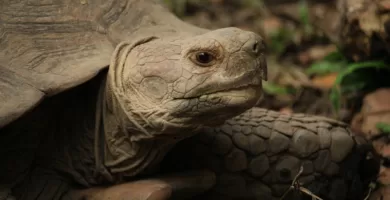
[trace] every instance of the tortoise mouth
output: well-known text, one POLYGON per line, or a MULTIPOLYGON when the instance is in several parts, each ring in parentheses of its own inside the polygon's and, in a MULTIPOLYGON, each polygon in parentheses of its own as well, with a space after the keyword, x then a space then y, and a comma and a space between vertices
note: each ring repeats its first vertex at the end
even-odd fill
POLYGON ((211 96, 229 96, 233 94, 237 94, 238 97, 240 93, 247 93, 247 91, 256 90, 261 90, 262 86, 261 82, 260 84, 250 84, 233 87, 224 89, 207 92, 200 95, 190 96, 191 97, 176 98, 179 99, 188 99, 186 100, 195 99, 199 99, 203 97, 211 96))
POLYGON ((207 96, 214 95, 233 94, 236 92, 240 92, 246 91, 252 89, 256 89, 261 90, 262 86, 262 78, 259 74, 255 73, 248 73, 234 80, 223 82, 216 84, 212 87, 207 88, 207 86, 198 88, 191 91, 187 94, 182 97, 174 98, 174 100, 187 99, 195 99, 207 96))

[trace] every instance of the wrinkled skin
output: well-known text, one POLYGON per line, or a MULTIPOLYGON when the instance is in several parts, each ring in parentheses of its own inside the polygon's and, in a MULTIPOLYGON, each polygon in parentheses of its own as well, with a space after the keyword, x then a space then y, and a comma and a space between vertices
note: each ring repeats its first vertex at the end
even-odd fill
POLYGON ((119 102, 128 101, 129 113, 147 116, 148 123, 156 125, 151 130, 161 135, 165 130, 158 129, 161 127, 178 126, 176 127, 206 125, 211 122, 219 123, 248 109, 255 105, 261 94, 261 81, 266 67, 263 53, 264 49, 261 37, 251 32, 245 32, 235 28, 230 28, 210 32, 198 36, 181 39, 166 39, 162 40, 156 39, 134 47, 128 53, 124 48, 132 48, 130 44, 124 44, 114 59, 118 58, 121 62, 113 63, 110 69, 109 86, 115 96, 123 95, 122 99, 118 98, 119 102), (203 64, 197 61, 197 55, 202 53, 209 54, 210 60, 203 64), (216 112, 221 115, 215 116, 209 115, 216 112))
MULTIPOLYGON (((109 197, 116 199, 167 199, 172 195, 191 189, 195 192, 183 192, 179 199, 204 192, 215 184, 215 176, 210 172, 201 172, 174 178, 176 181, 161 179, 154 181, 134 182, 134 176, 154 174, 160 162, 168 151, 178 142, 195 134, 197 130, 207 125, 217 125, 232 117, 241 113, 254 106, 261 96, 261 81, 266 78, 266 68, 263 39, 254 33, 234 28, 226 28, 190 36, 170 37, 141 37, 130 42, 121 42, 113 53, 108 73, 103 73, 92 81, 79 89, 60 94, 45 102, 28 115, 5 129, 6 135, 17 135, 21 127, 29 127, 26 140, 34 141, 42 137, 43 141, 36 149, 38 157, 31 161, 40 165, 34 166, 29 178, 13 190, 16 197, 22 199, 56 199, 48 192, 38 192, 53 190, 62 191, 65 196, 60 195, 60 199, 105 199, 109 197), (112 188, 101 187, 102 184, 119 184, 129 182, 112 188), (206 179, 203 187, 196 189, 198 182, 206 179), (55 119, 59 112, 63 115, 61 121, 55 119), (67 189, 57 189, 65 183, 67 189), (81 101, 80 95, 89 96, 81 101), (37 119, 46 123, 33 123, 37 119), (175 186, 175 182, 180 182, 180 187, 175 186), (64 177, 71 181, 62 182, 64 177), (59 177, 61 185, 56 186, 59 177), (46 180, 50 187, 40 180, 46 180), (74 187, 75 183, 83 187, 74 187), (82 188, 91 188, 84 191, 82 188)), ((29 165, 24 162, 17 164, 15 175, 20 176, 18 169, 29 165)), ((20 180, 11 174, 5 175, 5 180, 20 180)), ((12 154, 8 154, 9 158, 9 163, 13 158, 12 154)))
MULTIPOLYGON (((147 147, 143 145, 138 148, 153 148, 144 151, 154 151, 167 152, 175 142, 192 135, 191 132, 206 125, 220 124, 231 117, 241 113, 255 105, 261 96, 261 82, 266 67, 264 55, 264 46, 261 37, 251 32, 244 31, 234 28, 228 28, 210 32, 190 38, 176 39, 165 38, 161 40, 152 38, 131 43, 121 43, 115 52, 109 69, 105 96, 107 105, 107 115, 102 114, 105 123, 111 120, 110 116, 116 119, 119 126, 127 137, 123 138, 118 137, 117 129, 111 125, 106 126, 106 139, 108 143, 108 151, 113 154, 118 147, 118 141, 128 140, 130 144, 145 143, 158 139, 160 147, 147 147), (111 133, 107 133, 110 128, 114 129, 111 133), (184 130, 189 134, 183 134, 184 130)), ((146 167, 151 167, 156 159, 137 164, 136 159, 144 158, 148 159, 149 154, 129 156, 129 149, 125 150, 126 154, 121 155, 117 160, 107 161, 105 164, 111 172, 131 176, 140 172, 146 167)), ((166 153, 161 153, 161 157, 166 153)))
POLYGON ((304 183, 332 200, 355 199, 361 189, 360 178, 356 168, 352 170, 350 166, 358 166, 359 157, 356 153, 357 142, 345 126, 331 120, 299 115, 285 116, 257 109, 248 109, 255 105, 261 95, 261 79, 267 79, 263 40, 256 34, 235 28, 229 28, 212 31, 192 26, 181 21, 153 1, 125 0, 88 0, 86 4, 76 0, 53 1, 1 1, 0 12, 0 33, 0 45, 7 44, 4 49, 0 48, 0 75, 0 94, 7 106, 0 106, 0 157, 5 165, 0 165, 0 195, 11 194, 20 200, 119 199, 186 199, 210 191, 208 198, 225 199, 278 199, 296 174, 300 163, 309 163, 304 183), (183 155, 172 158, 165 167, 169 169, 164 172, 161 162, 170 149, 183 155), (190 139, 187 148, 173 149, 177 143, 186 138, 190 139), (196 157, 197 147, 203 147, 205 151, 196 157), (58 8, 54 16, 49 18, 45 15, 58 8), (213 163, 224 163, 223 167, 214 168, 213 163), (200 141, 192 135, 196 134, 207 139, 200 141), (195 167, 193 174, 187 171, 190 167, 195 167), (202 167, 189 165, 192 161, 202 167), (236 115, 239 117, 224 121, 236 115), (158 176, 170 172, 174 174, 158 176))

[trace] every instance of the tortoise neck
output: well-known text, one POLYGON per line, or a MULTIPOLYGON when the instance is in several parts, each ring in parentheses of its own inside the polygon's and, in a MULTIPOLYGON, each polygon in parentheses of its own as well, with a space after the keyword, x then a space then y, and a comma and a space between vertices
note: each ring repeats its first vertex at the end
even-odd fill
MULTIPOLYGON (((178 138, 176 132, 168 134, 163 137, 158 136, 161 131, 149 126, 149 124, 142 120, 138 120, 134 113, 126 112, 121 109, 120 103, 104 80, 99 93, 97 104, 95 131, 95 157, 97 177, 102 177, 109 182, 119 182, 135 177, 133 176, 148 174, 158 170, 158 165, 167 153, 176 143, 185 137, 178 138)), ((184 128, 176 131, 179 132, 194 132, 193 129, 184 130, 184 128)))

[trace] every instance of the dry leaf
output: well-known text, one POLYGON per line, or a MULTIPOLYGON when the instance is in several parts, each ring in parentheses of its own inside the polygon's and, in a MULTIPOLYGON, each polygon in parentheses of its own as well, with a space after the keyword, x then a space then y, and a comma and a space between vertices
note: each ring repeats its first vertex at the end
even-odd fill
POLYGON ((352 122, 351 127, 354 131, 363 135, 368 139, 375 135, 379 134, 379 130, 376 127, 377 123, 381 122, 390 124, 390 88, 381 88, 369 94, 365 97, 363 101, 363 105, 360 112, 353 118, 352 122))
POLYGON ((322 76, 316 76, 312 79, 312 83, 314 86, 315 87, 322 89, 327 90, 333 87, 334 84, 336 80, 338 74, 336 73, 332 73, 322 76))

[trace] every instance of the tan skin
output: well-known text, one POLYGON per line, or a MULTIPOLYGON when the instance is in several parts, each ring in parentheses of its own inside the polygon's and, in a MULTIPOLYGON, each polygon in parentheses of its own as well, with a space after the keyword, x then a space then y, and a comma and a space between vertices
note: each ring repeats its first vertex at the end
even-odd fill
MULTIPOLYGON (((3 102, 0 107, 0 156, 6 165, 0 165, 0 192, 9 186, 13 195, 22 200, 70 200, 62 195, 70 195, 76 199, 161 199, 187 197, 201 193, 211 187, 210 192, 231 192, 227 195, 246 197, 250 194, 258 199, 271 199, 280 195, 282 184, 296 174, 298 164, 291 165, 290 161, 314 163, 320 155, 334 154, 335 158, 327 161, 318 169, 309 171, 309 179, 316 173, 321 173, 328 164, 329 173, 337 173, 339 164, 352 149, 354 142, 347 130, 327 121, 306 116, 282 117, 275 113, 254 109, 244 112, 256 104, 261 94, 261 81, 266 78, 266 68, 262 39, 256 34, 235 28, 212 30, 201 29, 181 21, 153 0, 98 0, 78 1, 73 0, 55 1, 22 0, 18 1, 2 1, 0 27, 0 43, 5 47, 0 49, 1 98, 3 102), (217 178, 232 180, 230 174, 220 174, 223 170, 236 171, 236 181, 223 181, 234 185, 224 185, 211 173, 178 174, 159 177, 153 175, 163 174, 158 165, 169 158, 165 154, 171 150, 184 154, 165 166, 174 172, 185 171, 189 169, 176 169, 178 162, 185 163, 185 158, 199 164, 203 162, 205 157, 214 156, 205 165, 194 169, 210 168, 219 173, 217 178), (197 130, 219 138, 208 144, 201 158, 196 159, 190 151, 171 149, 182 140, 195 134, 197 130), (212 161, 224 162, 223 168, 214 170, 212 161), (217 127, 208 131, 202 126, 221 125, 228 129, 217 127), (320 144, 319 127, 323 136, 329 140, 320 144), (223 122, 236 115, 243 117, 229 122, 223 122), (267 183, 267 178, 276 178, 277 182, 267 183), (110 72, 102 71, 99 77, 93 77, 100 71, 107 68, 110 72), (244 141, 256 142, 257 149, 244 141), (321 154, 314 154, 320 147, 324 149, 321 154), (271 148, 265 149, 263 143, 269 143, 271 148), (259 177, 264 172, 272 177, 259 177), (280 153, 280 159, 270 153, 280 153), (309 160, 306 154, 313 154, 309 160), (288 143, 295 144, 290 149, 288 143), (231 134, 234 129, 238 134, 231 134), (224 155, 216 157, 215 153, 224 155)), ((340 184, 347 186, 342 179, 336 177, 327 183, 323 193, 337 200, 344 199, 343 193, 337 190, 340 184)), ((193 140, 196 146, 204 144, 197 140, 193 140)))
MULTIPOLYGON (((40 192, 43 188, 49 191, 41 175, 54 174, 46 177, 49 185, 56 191, 55 184, 64 177, 69 178, 63 182, 69 185, 72 192, 68 194, 74 199, 149 199, 167 199, 178 192, 180 197, 187 196, 191 197, 210 189, 215 183, 214 174, 202 172, 162 177, 154 177, 155 170, 165 155, 176 143, 195 134, 195 130, 206 125, 221 124, 227 119, 241 113, 255 105, 261 96, 261 81, 264 77, 265 68, 262 39, 254 33, 234 28, 226 28, 194 36, 161 39, 152 37, 141 38, 119 44, 112 57, 108 73, 104 73, 79 88, 62 93, 45 102, 28 116, 9 128, 10 135, 21 132, 18 128, 32 126, 28 130, 32 134, 24 134, 32 137, 25 140, 43 139, 37 147, 37 153, 34 162, 40 164, 32 169, 30 176, 38 178, 26 178, 23 185, 13 191, 15 196, 30 200, 31 196, 50 193, 40 192), (147 181, 136 181, 148 177, 154 179, 147 181), (35 188, 31 195, 28 193, 30 188, 35 188), (118 185, 111 187, 104 187, 99 185, 118 185), (61 119, 57 120, 58 113, 61 113, 61 119), (143 174, 142 178, 135 177, 143 174)), ((11 153, 8 158, 13 161, 11 153)))
MULTIPOLYGON (((186 129, 195 129, 210 122, 219 123, 253 106, 261 96, 261 78, 264 78, 265 65, 262 54, 264 48, 261 37, 253 33, 231 28, 232 29, 219 30, 186 39, 170 41, 162 41, 158 39, 147 39, 136 45, 129 43, 118 46, 108 74, 107 86, 112 93, 106 93, 106 101, 118 101, 117 105, 124 104, 120 94, 131 93, 129 107, 134 107, 133 111, 125 116, 118 114, 118 106, 113 109, 107 108, 117 116, 127 121, 137 108, 148 108, 164 114, 150 117, 148 123, 157 124, 161 123, 164 128, 160 130, 155 127, 150 127, 141 123, 145 130, 156 137, 183 138, 188 137, 178 133, 186 129), (181 106, 185 102, 191 102, 202 97, 219 99, 219 104, 214 104, 208 108, 197 104, 198 109, 193 111, 181 106), (214 112, 221 113, 214 119, 204 118, 208 121, 202 121, 204 115, 213 116, 214 112), (181 91, 182 86, 192 85, 191 81, 195 83, 193 88, 188 91, 181 91), (153 60, 148 63, 147 58, 151 56, 161 58, 159 61, 153 60), (191 74, 191 78, 179 74, 183 71, 191 74), (176 66, 170 71, 162 67, 166 66, 176 66), (237 45, 227 48, 232 41, 236 41, 237 45), (165 49, 170 49, 171 53, 160 52, 165 49), (166 85, 173 90, 161 88, 166 85), (123 49, 127 47, 131 49, 127 52, 123 49), (126 53, 126 59, 120 61, 126 53), (144 79, 137 79, 141 75, 144 79), (156 91, 153 87, 160 87, 156 91), (229 107, 237 112, 227 109, 229 107), (139 56, 141 51, 143 56, 139 56), (154 110, 157 108, 162 111, 154 110)), ((184 189, 193 191, 180 196, 180 198, 195 196, 211 188, 215 183, 215 178, 213 173, 206 171, 176 175, 150 180, 136 181, 103 189, 99 188, 78 191, 72 194, 77 200, 84 196, 91 200, 116 199, 164 200, 170 198, 172 194, 184 189), (198 182, 204 182, 200 188, 198 182)), ((132 137, 144 137, 142 132, 132 132, 132 137)), ((125 171, 117 171, 117 173, 129 173, 125 171)), ((110 171, 116 171, 115 165, 110 171)), ((132 119, 130 118, 130 123, 135 123, 132 119)), ((144 115, 149 115, 140 111, 144 115)), ((131 170, 141 170, 135 168, 131 170)))

